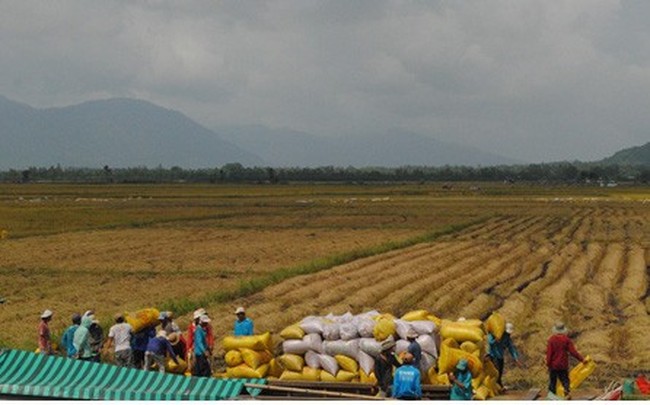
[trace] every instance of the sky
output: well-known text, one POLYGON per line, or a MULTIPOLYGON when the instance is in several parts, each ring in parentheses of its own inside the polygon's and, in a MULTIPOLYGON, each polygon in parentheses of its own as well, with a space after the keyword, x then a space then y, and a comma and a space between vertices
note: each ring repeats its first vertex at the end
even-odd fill
POLYGON ((0 95, 38 108, 65 106, 95 99, 126 97, 142 99, 181 112, 205 126, 261 125, 273 128, 288 128, 316 135, 336 137, 400 128, 442 140, 476 147, 526 162, 600 159, 620 149, 650 142, 650 1, 580 0, 452 0, 408 1, 386 0, 144 1, 92 0, 65 1, 0 0, 0 95))

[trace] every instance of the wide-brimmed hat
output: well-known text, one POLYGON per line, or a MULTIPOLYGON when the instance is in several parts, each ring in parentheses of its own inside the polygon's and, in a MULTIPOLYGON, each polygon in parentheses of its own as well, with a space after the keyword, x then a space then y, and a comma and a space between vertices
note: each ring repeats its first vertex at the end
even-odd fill
POLYGON ((505 327, 505 331, 510 334, 514 332, 514 325, 511 323, 506 323, 505 327))
POLYGON ((406 335, 407 339, 414 339, 418 337, 418 335, 416 331, 412 328, 408 328, 410 329, 406 332, 406 335))
POLYGON ((180 339, 178 333, 174 332, 173 332, 167 336, 167 338, 171 345, 176 345, 179 341, 180 339))
POLYGON ((199 319, 201 323, 207 323, 211 322, 210 318, 206 315, 201 315, 201 317, 199 319))
POLYGON ((116 322, 120 320, 124 320, 124 314, 122 313, 117 313, 114 315, 114 319, 116 322))
POLYGON ((53 313, 51 310, 47 309, 41 314, 40 318, 43 319, 45 319, 50 317, 54 314, 53 313))
POLYGON ((554 334, 566 334, 568 331, 566 327, 563 322, 557 321, 559 322, 556 322, 552 329, 552 330, 554 334))
POLYGON ((467 369, 468 365, 468 363, 467 359, 462 359, 457 363, 456 368, 457 370, 463 371, 467 369))
POLYGON ((245 313, 245 308, 243 307, 238 307, 235 312, 236 315, 241 313, 245 313))
POLYGON ((396 345, 395 338, 394 340, 393 336, 390 336, 381 342, 381 350, 384 351, 389 350, 395 347, 396 345))

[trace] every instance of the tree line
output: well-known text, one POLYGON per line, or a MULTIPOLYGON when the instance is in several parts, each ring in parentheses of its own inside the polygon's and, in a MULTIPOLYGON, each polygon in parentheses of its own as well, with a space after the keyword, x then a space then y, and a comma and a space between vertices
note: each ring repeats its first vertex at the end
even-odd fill
POLYGON ((483 181, 516 182, 520 181, 578 183, 601 182, 628 182, 647 184, 650 180, 650 166, 627 166, 574 162, 554 163, 476 167, 468 166, 405 166, 393 168, 381 167, 366 167, 362 168, 326 166, 322 167, 292 167, 284 168, 262 167, 246 167, 238 163, 230 163, 221 167, 197 169, 186 169, 176 166, 165 168, 161 166, 153 168, 144 167, 112 168, 106 165, 102 168, 82 168, 54 166, 46 167, 30 167, 24 170, 12 169, 0 172, 0 182, 26 183, 33 182, 121 183, 170 183, 177 182, 200 183, 264 183, 311 182, 396 182, 451 181, 483 181))

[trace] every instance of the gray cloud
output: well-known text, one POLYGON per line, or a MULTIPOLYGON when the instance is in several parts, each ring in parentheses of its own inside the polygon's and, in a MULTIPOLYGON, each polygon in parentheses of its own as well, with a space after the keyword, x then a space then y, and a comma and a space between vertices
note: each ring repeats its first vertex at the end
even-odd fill
POLYGON ((335 0, 219 1, 55 1, 0 1, 0 94, 36 106, 64 105, 101 97, 136 97, 179 110, 207 126, 249 124, 291 128, 320 135, 337 136, 397 127, 531 161, 600 158, 618 149, 650 140, 646 118, 650 101, 650 3, 642 1, 579 0, 555 1, 498 0, 480 1, 353 1, 335 0))

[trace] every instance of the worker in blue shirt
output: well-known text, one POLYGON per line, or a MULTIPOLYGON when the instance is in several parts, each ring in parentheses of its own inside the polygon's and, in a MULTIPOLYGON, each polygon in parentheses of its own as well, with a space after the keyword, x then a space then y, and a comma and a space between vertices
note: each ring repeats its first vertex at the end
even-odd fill
POLYGON ((511 334, 514 330, 514 327, 512 323, 507 323, 501 339, 497 339, 492 333, 488 333, 488 356, 495 366, 499 374, 497 383, 503 388, 502 377, 504 369, 504 359, 505 351, 508 351, 517 365, 521 367, 521 365, 518 352, 511 339, 511 334))
POLYGON ((211 367, 208 359, 211 354, 211 352, 207 342, 207 331, 208 325, 211 321, 207 315, 201 315, 199 319, 199 323, 194 332, 193 348, 194 358, 194 366, 192 371, 192 375, 197 376, 210 377, 211 373, 211 367))
POLYGON ((450 393, 450 400, 472 400, 472 376, 470 371, 468 368, 468 361, 465 359, 461 359, 457 364, 454 373, 449 373, 449 379, 452 385, 450 393))
POLYGON ((409 343, 407 351, 412 354, 414 359, 413 362, 413 366, 419 369, 421 364, 422 352, 420 344, 417 342, 418 334, 413 328, 409 328, 409 329, 406 335, 407 339, 409 343))
POLYGON ((408 352, 403 357, 403 364, 395 372, 393 380, 392 396, 396 399, 409 399, 414 400, 421 399, 422 395, 420 371, 413 365, 414 361, 414 356, 408 352))
POLYGON ((61 342, 61 346, 65 349, 67 357, 73 358, 77 352, 76 348, 74 346, 73 342, 74 338, 74 334, 81 322, 81 315, 77 313, 72 315, 72 325, 66 329, 62 337, 61 342))
POLYGON ((253 321, 249 318, 247 318, 245 314, 245 309, 242 307, 238 307, 235 312, 237 319, 234 324, 234 336, 249 336, 254 334, 254 328, 253 321))

